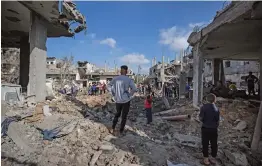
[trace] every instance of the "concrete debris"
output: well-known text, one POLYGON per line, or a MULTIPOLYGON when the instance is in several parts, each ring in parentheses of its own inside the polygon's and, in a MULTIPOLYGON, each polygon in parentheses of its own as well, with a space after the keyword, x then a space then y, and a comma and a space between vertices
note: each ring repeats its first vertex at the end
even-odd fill
POLYGON ((169 110, 163 111, 153 114, 156 115, 162 115, 171 113, 178 112, 178 110, 176 109, 171 109, 169 110))
POLYGON ((2 48, 1 51, 1 83, 8 83, 15 84, 19 84, 19 80, 20 62, 20 49, 14 48, 2 48))
MULTIPOLYGON (((143 111, 145 98, 142 96, 135 97, 131 102, 130 110, 126 126, 125 134, 121 137, 109 133, 110 128, 116 111, 114 102, 112 103, 110 95, 106 94, 98 96, 88 96, 85 94, 79 94, 74 98, 64 94, 55 94, 55 99, 46 101, 42 103, 38 103, 33 107, 27 107, 26 104, 23 108, 2 103, 4 112, 3 116, 18 116, 23 117, 21 121, 11 123, 6 137, 1 137, 2 147, 2 154, 6 157, 11 156, 20 161, 25 161, 43 165, 135 165, 152 166, 167 165, 167 160, 175 161, 173 165, 181 163, 192 165, 200 166, 202 155, 198 152, 201 147, 201 124, 193 120, 179 121, 167 121, 157 116, 153 118, 152 124, 146 125, 145 111, 143 111), (44 131, 55 131, 52 138, 57 138, 47 140, 39 130, 44 131), (48 116, 43 115, 48 106, 52 115, 48 116)), ((224 151, 228 149, 232 152, 240 152, 246 155, 246 160, 250 158, 260 160, 251 155, 249 148, 252 130, 257 112, 255 107, 252 112, 248 110, 248 104, 240 104, 241 107, 235 106, 231 100, 224 111, 222 110, 221 115, 224 120, 220 122, 219 133, 219 150, 224 151), (244 128, 245 132, 241 132, 232 129, 232 126, 237 126, 241 121, 245 121, 248 127, 244 128), (233 114, 236 118, 232 118, 233 114)), ((161 112, 163 103, 162 98, 154 98, 152 111, 157 115, 169 117, 185 114, 197 119, 199 112, 192 108, 192 104, 188 101, 172 103, 170 110, 161 112)), ((229 165, 228 160, 223 161, 228 154, 220 153, 222 164, 217 165, 229 165)), ((13 165, 13 161, 2 159, 2 163, 6 165, 13 165)), ((231 157, 232 166, 239 163, 231 157)), ((230 155, 237 159, 238 155, 230 155)), ((244 160, 242 155, 240 161, 244 160)), ((219 106, 219 110, 223 107, 219 106)))
POLYGON ((174 164, 168 160, 167 161, 167 166, 190 166, 186 164, 174 164))
POLYGON ((112 145, 108 144, 104 144, 100 146, 99 149, 101 150, 110 151, 114 149, 114 147, 112 145))
POLYGON ((165 105, 166 109, 170 109, 170 105, 166 97, 163 97, 162 99, 165 105))
POLYGON ((232 129, 242 131, 245 130, 247 127, 247 123, 244 121, 240 121, 237 125, 237 126, 232 129))
POLYGON ((90 166, 94 166, 96 163, 96 162, 102 153, 101 149, 100 151, 95 152, 95 153, 92 158, 90 164, 90 166))
POLYGON ((18 147, 22 149, 25 153, 31 153, 35 150, 34 149, 30 147, 30 145, 29 140, 28 140, 23 137, 21 136, 23 136, 23 132, 26 132, 20 129, 24 129, 22 128, 21 128, 19 123, 14 122, 10 124, 8 129, 7 134, 18 147))
POLYGON ((51 115, 49 105, 44 105, 43 108, 43 114, 46 116, 51 116, 52 114, 51 115))
POLYGON ((55 82, 51 79, 47 79, 46 82, 46 88, 47 96, 53 97, 54 95, 53 86, 53 82, 55 82))
POLYGON ((189 115, 178 115, 176 116, 162 117, 162 119, 172 121, 179 121, 189 119, 192 117, 189 115))
POLYGON ((226 157, 234 164, 238 166, 248 166, 248 162, 245 154, 235 152, 231 153, 230 151, 226 150, 225 153, 226 157))
POLYGON ((187 146, 195 148, 200 148, 201 146, 201 139, 197 137, 188 135, 179 134, 175 134, 174 137, 175 140, 180 144, 184 146, 187 146))

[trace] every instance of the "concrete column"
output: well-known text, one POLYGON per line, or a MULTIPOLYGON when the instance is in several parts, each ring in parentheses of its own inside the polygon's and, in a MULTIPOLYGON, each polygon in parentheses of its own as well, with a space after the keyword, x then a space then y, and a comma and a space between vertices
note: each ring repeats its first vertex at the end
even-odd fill
MULTIPOLYGON (((160 75, 161 73, 161 78, 162 84, 164 84, 165 80, 165 75, 164 71, 165 67, 165 63, 164 56, 162 56, 162 64, 161 71, 160 75)), ((164 85, 162 85, 162 86, 163 86, 164 85)))
POLYGON ((182 99, 180 98, 185 98, 186 83, 187 82, 186 73, 185 72, 181 72, 179 80, 179 98, 182 99))
POLYGON ((198 107, 201 101, 202 101, 203 91, 203 60, 202 51, 201 53, 199 46, 199 42, 198 45, 197 43, 193 49, 193 58, 194 62, 193 71, 193 105, 194 107, 198 107))
POLYGON ((225 78, 224 69, 224 65, 223 60, 221 60, 220 67, 220 79, 222 82, 224 86, 225 84, 225 78))
POLYGON ((35 96, 35 101, 37 102, 44 101, 46 96, 46 84, 45 86, 46 80, 46 59, 47 55, 46 51, 47 29, 42 18, 38 16, 34 13, 32 11, 31 16, 31 28, 29 33, 30 51, 30 58, 29 77, 29 81, 27 95, 30 96, 35 96))
POLYGON ((19 84, 22 86, 23 90, 26 89, 29 81, 29 59, 30 51, 29 36, 23 36, 25 37, 21 37, 20 42, 20 75, 19 84))
POLYGON ((216 58, 214 59, 213 60, 212 65, 213 73, 212 71, 213 75, 213 84, 216 85, 217 85, 218 80, 219 82, 220 70, 220 66, 221 60, 216 58))
MULTIPOLYGON (((251 146, 251 150, 253 151, 257 151, 259 147, 260 137, 261 137, 262 121, 262 104, 260 104, 260 106, 259 113, 258 113, 255 127, 252 141, 251 146)), ((262 74, 262 57, 260 57, 260 77, 261 79, 262 74)), ((261 102, 259 103, 262 103, 262 96, 261 98, 262 93, 261 88, 260 89, 260 100, 261 102)), ((260 87, 262 86, 262 80, 260 79, 259 82, 260 80, 260 87)), ((262 54, 262 51, 261 52, 262 54)))

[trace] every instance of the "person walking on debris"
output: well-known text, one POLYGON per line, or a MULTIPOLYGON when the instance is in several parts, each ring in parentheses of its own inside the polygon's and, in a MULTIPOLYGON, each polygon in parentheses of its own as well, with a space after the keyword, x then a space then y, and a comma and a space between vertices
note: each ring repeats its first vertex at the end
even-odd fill
POLYGON ((212 93, 207 95, 207 99, 208 103, 203 105, 200 110, 200 113, 199 118, 202 123, 201 135, 202 139, 202 150, 204 158, 203 162, 204 162, 205 165, 210 165, 210 163, 214 164, 216 163, 216 159, 218 148, 217 142, 218 136, 218 129, 220 117, 220 114, 218 109, 215 104, 216 100, 216 96, 212 93), (212 150, 211 154, 212 158, 209 159, 208 156, 209 156, 208 152, 209 146, 209 141, 211 145, 211 150, 212 150))
POLYGON ((144 103, 144 106, 146 111, 147 125, 149 125, 152 121, 152 96, 148 95, 144 103))
POLYGON ((127 118, 130 106, 130 101, 137 90, 136 85, 135 87, 134 81, 127 76, 126 76, 128 69, 129 68, 125 65, 124 65, 122 66, 121 67, 121 75, 113 78, 111 82, 108 85, 108 90, 112 95, 113 96, 116 103, 116 107, 117 113, 116 113, 114 118, 113 121, 111 133, 115 133, 115 128, 118 121, 118 119, 122 113, 122 117, 120 129, 120 134, 122 135, 123 133, 127 118), (131 91, 129 93, 129 89, 130 87, 131 91))
POLYGON ((245 79, 248 85, 248 93, 250 97, 251 93, 255 96, 255 92, 254 87, 255 89, 255 83, 259 82, 258 81, 258 78, 251 73, 253 72, 249 72, 249 75, 245 78, 247 79, 245 79))

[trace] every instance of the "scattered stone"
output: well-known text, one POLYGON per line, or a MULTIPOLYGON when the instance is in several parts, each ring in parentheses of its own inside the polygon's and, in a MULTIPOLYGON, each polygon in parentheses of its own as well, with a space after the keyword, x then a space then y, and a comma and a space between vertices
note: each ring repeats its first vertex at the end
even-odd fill
MULTIPOLYGON (((101 108, 101 102, 98 101, 96 106, 92 108, 87 107, 86 102, 90 96, 78 96, 73 100, 65 95, 61 95, 50 101, 42 103, 52 109, 52 116, 43 116, 43 121, 27 123, 24 119, 19 122, 20 127, 27 129, 21 129, 22 133, 18 133, 29 147, 38 151, 34 153, 28 153, 23 149, 19 148, 9 137, 2 138, 2 151, 6 154, 22 161, 36 161, 36 164, 43 165, 125 165, 165 165, 167 159, 181 163, 186 163, 190 165, 197 165, 201 155, 197 156, 194 149, 188 147, 198 148, 201 147, 201 139, 198 137, 201 130, 200 124, 194 120, 182 122, 168 122, 161 119, 153 118, 153 123, 149 126, 145 125, 146 121, 143 109, 143 104, 144 98, 135 98, 131 103, 131 110, 128 116, 127 124, 125 128, 126 132, 124 137, 113 136, 109 133, 108 126, 112 126, 112 119, 116 111, 115 105, 107 101, 105 106, 101 108), (69 135, 46 142, 45 142, 41 133, 34 128, 37 127, 44 129, 52 129, 72 121, 80 123, 70 125, 65 128, 64 135, 70 131, 69 135), (88 110, 87 116, 90 118, 84 118, 85 110, 88 110)), ((223 152, 226 148, 236 152, 240 151, 248 153, 249 149, 240 143, 250 141, 250 130, 246 134, 242 133, 239 136, 238 132, 232 130, 231 124, 235 121, 236 117, 245 120, 248 126, 252 126, 253 120, 257 116, 252 112, 240 110, 233 113, 229 117, 231 110, 224 112, 223 116, 225 123, 221 123, 220 130, 219 145, 221 152, 219 159, 225 165, 229 165, 227 158, 223 152)), ((170 103, 177 112, 184 112, 189 115, 196 114, 189 104, 173 104, 171 100, 170 103)), ((35 113, 35 107, 30 109, 26 108, 16 110, 13 105, 10 110, 16 114, 23 114, 31 109, 35 113)), ((161 100, 155 99, 154 104, 159 105, 159 107, 152 109, 153 113, 160 112, 160 106, 163 104, 161 100)), ((121 122, 121 116, 116 128, 118 129, 121 122)), ((96 95, 92 100, 100 97, 96 95)), ((43 112, 42 107, 39 111, 43 112)), ((236 126, 240 121, 234 125, 236 126)), ((251 127, 245 129, 251 129, 251 127)))
POLYGON ((90 164, 88 165, 93 166, 97 163, 96 162, 102 153, 102 150, 95 152, 92 157, 90 164))
POLYGON ((159 140, 155 140, 153 141, 159 144, 162 144, 163 142, 159 140))
POLYGON ((197 137, 188 135, 178 134, 174 134, 174 136, 173 136, 176 141, 180 144, 184 146, 187 146, 196 148, 200 148, 201 146, 201 139, 197 137))
POLYGON ((248 162, 245 154, 241 153, 233 152, 234 153, 229 152, 231 151, 225 150, 225 154, 228 159, 234 164, 238 166, 248 166, 248 162))
POLYGON ((114 147, 113 146, 108 144, 103 144, 105 145, 101 145, 99 149, 100 150, 110 151, 114 149, 114 147))
POLYGON ((114 136, 110 134, 108 135, 104 138, 104 140, 109 142, 110 141, 117 138, 117 137, 114 136))
POLYGON ((20 125, 16 122, 12 122, 9 126, 7 133, 8 137, 10 137, 14 143, 26 153, 31 153, 35 150, 28 145, 30 144, 27 139, 25 139, 24 135, 25 129, 24 131, 22 130, 21 129, 20 125))
POLYGON ((237 125, 237 126, 232 129, 242 131, 245 130, 247 127, 247 123, 244 121, 240 121, 237 125))

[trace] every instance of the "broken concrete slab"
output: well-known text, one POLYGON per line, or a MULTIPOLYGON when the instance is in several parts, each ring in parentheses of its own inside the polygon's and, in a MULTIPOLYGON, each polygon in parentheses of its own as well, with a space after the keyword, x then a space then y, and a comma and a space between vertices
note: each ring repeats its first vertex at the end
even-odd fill
POLYGON ((240 121, 237 125, 237 126, 233 128, 235 130, 242 131, 246 129, 247 127, 247 123, 244 121, 240 121))
POLYGON ((180 144, 184 146, 186 146, 196 148, 200 148, 201 146, 201 139, 195 136, 188 135, 178 134, 174 134, 174 139, 180 144))
POLYGON ((66 114, 53 114, 55 115, 45 117, 43 121, 41 123, 37 123, 36 126, 41 129, 43 130, 45 129, 50 130, 63 124, 66 122, 68 122, 74 119, 77 119, 78 117, 71 116, 66 114))
POLYGON ((114 149, 114 146, 113 145, 108 143, 106 143, 102 144, 99 148, 99 150, 110 151, 114 149))
POLYGON ((96 162, 102 153, 102 150, 98 151, 96 151, 93 155, 91 161, 89 165, 92 166, 93 166, 97 163, 96 162))
POLYGON ((110 141, 118 138, 110 134, 108 135, 104 138, 104 140, 109 142, 110 141))
POLYGON ((248 166, 248 162, 245 154, 241 153, 233 152, 231 152, 227 150, 224 151, 227 158, 234 164, 238 166, 248 166))
POLYGON ((34 149, 29 146, 30 144, 29 140, 28 140, 24 137, 22 137, 24 131, 22 131, 20 127, 19 128, 20 124, 16 122, 12 122, 9 126, 7 133, 7 134, 12 140, 19 148, 24 149, 22 150, 26 153, 30 153, 34 152, 34 149))

